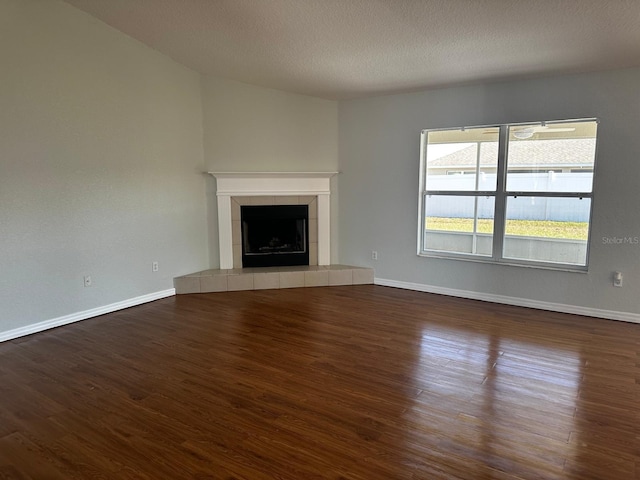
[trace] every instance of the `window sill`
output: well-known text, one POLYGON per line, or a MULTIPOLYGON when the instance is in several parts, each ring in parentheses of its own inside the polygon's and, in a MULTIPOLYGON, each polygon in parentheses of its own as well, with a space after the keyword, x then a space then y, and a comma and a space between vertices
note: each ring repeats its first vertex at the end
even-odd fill
POLYGON ((472 262, 502 266, 530 268, 542 270, 549 270, 584 274, 588 273, 588 266, 539 262, 524 262, 508 259, 497 260, 491 257, 485 257, 472 255, 447 253, 445 252, 430 251, 428 252, 420 252, 416 255, 420 257, 472 262))

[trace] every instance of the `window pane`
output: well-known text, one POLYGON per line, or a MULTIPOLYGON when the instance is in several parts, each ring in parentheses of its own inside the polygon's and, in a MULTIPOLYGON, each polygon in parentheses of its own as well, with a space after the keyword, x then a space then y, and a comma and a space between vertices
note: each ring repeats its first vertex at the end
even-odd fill
POLYGON ((494 127, 430 131, 427 136, 427 150, 426 189, 434 191, 495 191, 498 153, 499 127, 494 127))
POLYGON ((425 195, 425 228, 423 249, 437 251, 482 255, 490 256, 492 252, 493 234, 493 222, 495 197, 425 195))
POLYGON ((597 123, 593 120, 583 122, 573 122, 521 125, 509 126, 509 133, 507 163, 507 190, 512 192, 523 191, 550 192, 592 192, 595 155, 597 123))
POLYGON ((587 246, 591 200, 587 198, 509 197, 507 203, 503 258, 577 265, 586 265, 587 253, 587 246))

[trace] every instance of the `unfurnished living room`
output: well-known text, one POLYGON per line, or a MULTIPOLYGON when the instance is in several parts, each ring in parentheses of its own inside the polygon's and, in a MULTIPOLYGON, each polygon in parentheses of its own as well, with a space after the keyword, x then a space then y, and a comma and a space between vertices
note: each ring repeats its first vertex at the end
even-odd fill
POLYGON ((640 0, 0 0, 0 479, 485 480, 640 480, 640 126, 640 0))

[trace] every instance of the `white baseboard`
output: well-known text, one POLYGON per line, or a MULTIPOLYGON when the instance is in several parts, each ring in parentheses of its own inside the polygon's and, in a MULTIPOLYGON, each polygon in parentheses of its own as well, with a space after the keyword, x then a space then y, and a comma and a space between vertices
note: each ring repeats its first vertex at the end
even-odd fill
POLYGON ((26 326, 2 332, 0 332, 0 342, 2 342, 61 326, 113 312, 175 295, 175 289, 171 288, 163 291, 156 292, 107 305, 40 322, 26 326))
POLYGON ((377 285, 393 287, 411 290, 457 297, 490 302, 557 312, 573 314, 634 323, 640 323, 640 314, 599 309, 556 303, 544 302, 523 298, 489 294, 478 292, 447 288, 429 285, 378 278, 374 278, 374 283, 377 285))

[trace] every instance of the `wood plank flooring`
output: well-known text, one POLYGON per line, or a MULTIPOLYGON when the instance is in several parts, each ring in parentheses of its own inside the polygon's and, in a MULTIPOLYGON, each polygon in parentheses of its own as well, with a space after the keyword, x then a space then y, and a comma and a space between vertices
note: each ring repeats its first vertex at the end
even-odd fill
POLYGON ((268 479, 291 480, 336 479, 350 480, 527 479, 640 479, 640 325, 505 306, 370 285, 181 295, 0 344, 0 479, 268 479))

